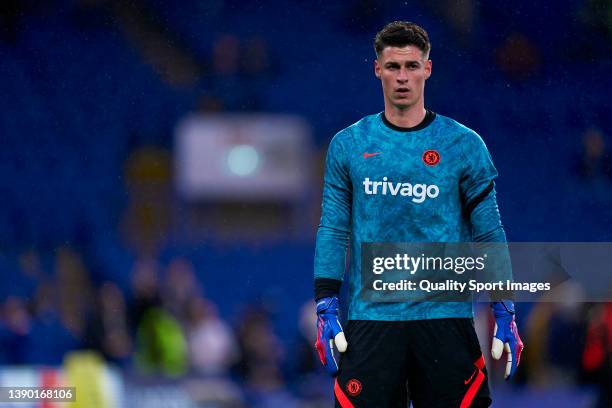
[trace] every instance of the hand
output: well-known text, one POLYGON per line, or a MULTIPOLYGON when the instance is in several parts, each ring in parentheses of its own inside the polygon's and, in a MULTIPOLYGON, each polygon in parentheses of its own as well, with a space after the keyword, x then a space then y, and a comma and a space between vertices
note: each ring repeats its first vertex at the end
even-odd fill
POLYGON ((342 328, 338 319, 338 297, 327 297, 319 299, 317 303, 317 338, 315 346, 317 350, 319 357, 326 370, 333 376, 337 375, 338 367, 333 352, 334 343, 339 352, 345 352, 347 348, 347 342, 342 328))
POLYGON ((515 321, 515 317, 514 302, 507 300, 499 302, 493 302, 491 305, 496 322, 495 326, 491 352, 492 356, 495 360, 499 360, 504 350, 508 353, 507 361, 504 378, 507 380, 513 377, 519 364, 522 351, 524 347, 523 343, 519 335, 515 321))

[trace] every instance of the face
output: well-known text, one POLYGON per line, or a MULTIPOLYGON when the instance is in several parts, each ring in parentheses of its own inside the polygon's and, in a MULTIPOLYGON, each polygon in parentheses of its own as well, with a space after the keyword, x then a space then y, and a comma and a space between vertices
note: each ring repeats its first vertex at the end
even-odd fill
POLYGON ((421 50, 414 46, 411 45, 403 47, 385 47, 375 62, 375 74, 381 81, 385 100, 385 104, 390 104, 395 107, 401 109, 406 109, 424 100, 423 99, 425 82, 431 74, 432 66, 431 60, 426 59, 421 50))

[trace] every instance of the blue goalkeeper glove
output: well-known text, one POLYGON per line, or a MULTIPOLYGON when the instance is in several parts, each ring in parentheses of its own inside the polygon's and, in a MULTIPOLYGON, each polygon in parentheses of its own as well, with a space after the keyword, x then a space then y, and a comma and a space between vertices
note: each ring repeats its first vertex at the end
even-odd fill
POLYGON ((495 360, 499 360, 504 350, 507 352, 507 361, 504 378, 507 380, 513 377, 520 362, 520 358, 524 347, 523 343, 519 335, 515 321, 515 315, 514 302, 507 300, 490 303, 493 311, 496 323, 494 333, 491 352, 492 356, 495 360))
POLYGON ((338 366, 333 353, 334 343, 339 352, 345 352, 347 348, 347 342, 342 328, 338 319, 338 299, 335 295, 334 297, 327 297, 319 299, 317 303, 317 338, 315 346, 317 350, 321 362, 329 374, 335 376, 338 371, 338 366))

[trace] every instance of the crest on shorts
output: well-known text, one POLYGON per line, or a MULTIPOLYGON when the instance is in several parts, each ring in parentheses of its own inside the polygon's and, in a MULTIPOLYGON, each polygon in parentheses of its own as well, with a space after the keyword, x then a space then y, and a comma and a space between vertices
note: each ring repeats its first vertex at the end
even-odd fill
POLYGON ((354 397, 360 394, 362 390, 362 385, 360 381, 356 379, 351 379, 347 382, 346 386, 346 390, 348 394, 354 397))

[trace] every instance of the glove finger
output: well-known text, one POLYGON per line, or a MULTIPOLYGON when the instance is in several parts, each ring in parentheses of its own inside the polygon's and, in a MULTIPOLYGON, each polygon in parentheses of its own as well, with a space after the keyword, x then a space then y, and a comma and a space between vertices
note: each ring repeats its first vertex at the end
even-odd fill
POLYGON ((321 319, 319 319, 317 323, 317 337, 315 345, 319 358, 322 364, 325 365, 326 363, 326 359, 324 343, 325 341, 323 337, 323 323, 321 319))
POLYGON ((504 378, 507 379, 511 378, 511 377, 514 373, 516 367, 515 366, 513 358, 513 354, 510 351, 510 349, 508 343, 506 343, 505 346, 507 353, 507 361, 506 365, 504 378))
POLYGON ((515 356, 516 366, 518 367, 520 363, 521 355, 524 348, 524 345, 522 341, 519 336, 518 340, 518 344, 516 348, 515 356))
POLYGON ((512 337, 506 344, 506 350, 508 353, 508 359, 509 363, 506 367, 506 379, 513 377, 515 373, 521 358, 521 354, 523 346, 516 338, 512 337))
POLYGON ((335 345, 338 351, 342 353, 346 351, 348 345, 343 331, 341 331, 335 336, 334 341, 335 345))
POLYGON ((515 363, 516 368, 520 364, 520 360, 524 345, 521 339, 517 328, 516 323, 513 322, 511 328, 512 332, 514 336, 512 340, 513 340, 512 349, 514 356, 513 356, 515 363))
POLYGON ((335 319, 330 319, 330 326, 332 333, 332 335, 335 341, 335 345, 339 352, 345 352, 347 347, 347 343, 342 327, 337 318, 333 318, 335 319))
POLYGON ((331 340, 325 342, 326 346, 327 361, 326 362, 325 367, 329 374, 333 376, 337 375, 338 370, 338 366, 333 353, 333 340, 329 339, 331 340))
POLYGON ((491 354, 493 358, 493 359, 498 360, 500 359, 504 349, 504 346, 502 341, 496 337, 494 337, 492 343, 491 354))

